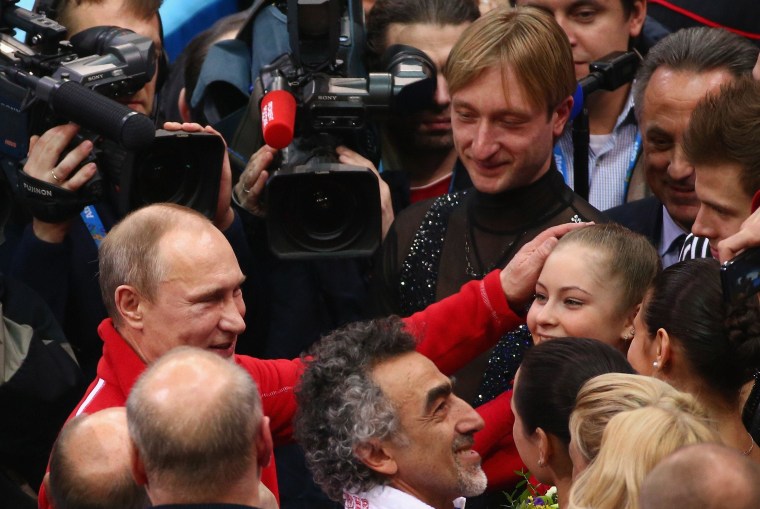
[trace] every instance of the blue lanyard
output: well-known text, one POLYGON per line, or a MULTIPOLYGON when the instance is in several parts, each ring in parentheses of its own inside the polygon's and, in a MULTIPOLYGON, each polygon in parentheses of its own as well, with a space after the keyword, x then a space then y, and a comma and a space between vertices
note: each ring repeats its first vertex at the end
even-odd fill
MULTIPOLYGON (((629 160, 629 164, 626 172, 623 196, 627 196, 630 183, 635 166, 640 152, 642 141, 640 133, 637 131, 634 141, 633 146, 629 160)), ((561 173, 565 182, 569 183, 567 163, 564 155, 558 143, 554 147, 553 152, 557 167, 561 173)))
POLYGON ((106 232, 103 224, 94 206, 89 205, 84 207, 80 215, 84 222, 98 249, 106 236, 106 232))
POLYGON ((629 161, 629 166, 627 170, 626 175, 624 189, 624 199, 628 195, 628 191, 633 172, 639 156, 641 150, 642 142, 641 133, 637 131, 634 141, 633 148, 629 161))
POLYGON ((564 179, 565 183, 569 185, 567 165, 565 161, 564 155, 558 143, 556 143, 553 149, 553 153, 555 160, 557 166, 564 179))

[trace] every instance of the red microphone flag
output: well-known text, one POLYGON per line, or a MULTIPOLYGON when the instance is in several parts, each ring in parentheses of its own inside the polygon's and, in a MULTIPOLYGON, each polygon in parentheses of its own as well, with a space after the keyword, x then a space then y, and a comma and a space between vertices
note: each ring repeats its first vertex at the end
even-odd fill
POLYGON ((261 105, 261 123, 264 140, 268 146, 278 149, 282 149, 288 146, 293 139, 296 108, 296 101, 292 94, 284 90, 274 90, 267 93, 262 100, 261 105))

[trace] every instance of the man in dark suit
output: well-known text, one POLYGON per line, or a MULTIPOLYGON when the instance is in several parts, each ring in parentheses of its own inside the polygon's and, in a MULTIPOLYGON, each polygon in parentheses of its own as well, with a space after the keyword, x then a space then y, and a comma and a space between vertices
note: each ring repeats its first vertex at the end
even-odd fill
POLYGON ((665 267, 677 261, 684 236, 691 230, 699 209, 699 201, 694 190, 695 172, 684 156, 682 144, 683 134, 688 126, 691 113, 701 99, 709 93, 717 91, 721 85, 751 73, 757 59, 757 48, 740 36, 718 29, 700 27, 680 31, 663 39, 650 50, 639 70, 633 89, 637 117, 642 135, 644 164, 647 182, 655 197, 627 204, 605 211, 611 219, 647 236, 658 250, 665 267))
POLYGON ((646 236, 654 246, 658 245, 661 233, 664 210, 662 202, 655 196, 645 198, 628 203, 605 211, 605 214, 613 221, 623 225, 632 230, 646 236))

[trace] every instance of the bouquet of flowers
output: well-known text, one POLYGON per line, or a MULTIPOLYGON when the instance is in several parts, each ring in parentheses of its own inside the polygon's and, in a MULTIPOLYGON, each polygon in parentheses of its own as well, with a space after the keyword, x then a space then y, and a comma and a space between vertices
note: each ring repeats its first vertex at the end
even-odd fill
POLYGON ((505 493, 507 500, 507 504, 504 509, 532 509, 536 508, 547 509, 558 509, 557 490, 553 486, 547 489, 543 485, 530 483, 530 472, 520 471, 516 473, 523 479, 516 485, 515 490, 512 494, 505 493))

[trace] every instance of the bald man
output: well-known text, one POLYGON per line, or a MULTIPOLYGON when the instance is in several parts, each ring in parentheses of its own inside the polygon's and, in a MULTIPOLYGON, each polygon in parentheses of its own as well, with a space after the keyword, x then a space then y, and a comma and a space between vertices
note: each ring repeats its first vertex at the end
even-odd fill
POLYGON ((145 490, 134 482, 131 475, 126 413, 123 407, 106 409, 90 415, 82 415, 68 422, 61 431, 53 449, 50 462, 50 472, 44 481, 56 509, 98 508, 109 509, 142 509, 150 506, 145 490))
POLYGON ((199 348, 181 347, 165 355, 145 371, 135 385, 127 401, 127 415, 132 451, 133 474, 138 483, 145 486, 151 500, 155 506, 170 504, 176 509, 187 506, 220 508, 228 504, 245 507, 261 507, 258 488, 262 467, 269 464, 272 451, 272 438, 269 426, 269 418, 264 416, 257 386, 246 371, 234 363, 199 348))
POLYGON ((675 507, 697 507, 701 509, 723 509, 727 507, 734 509, 755 509, 760 501, 760 467, 733 449, 717 444, 699 444, 680 449, 660 462, 646 477, 641 488, 640 501, 641 509, 669 509, 675 507))

